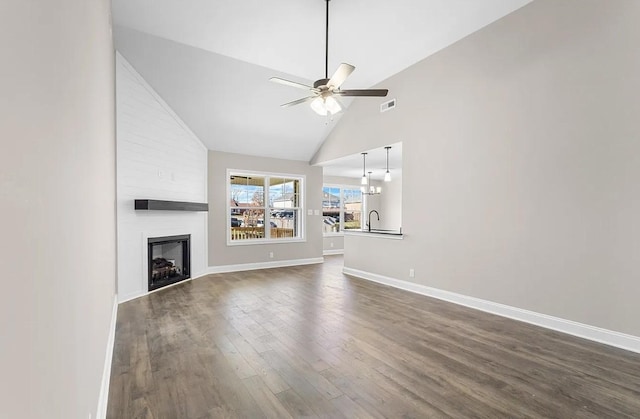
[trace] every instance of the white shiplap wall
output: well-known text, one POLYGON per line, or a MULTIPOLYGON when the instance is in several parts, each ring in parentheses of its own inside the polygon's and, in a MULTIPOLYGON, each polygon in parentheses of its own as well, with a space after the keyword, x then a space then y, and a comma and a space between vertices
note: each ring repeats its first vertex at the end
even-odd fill
POLYGON ((121 302, 147 293, 147 238, 152 237, 183 234, 191 234, 191 277, 201 276, 207 269, 207 217, 205 212, 154 211, 134 211, 134 199, 154 199, 195 202, 207 202, 207 150, 199 140, 170 108, 121 55, 116 54, 117 139, 118 295, 121 302))

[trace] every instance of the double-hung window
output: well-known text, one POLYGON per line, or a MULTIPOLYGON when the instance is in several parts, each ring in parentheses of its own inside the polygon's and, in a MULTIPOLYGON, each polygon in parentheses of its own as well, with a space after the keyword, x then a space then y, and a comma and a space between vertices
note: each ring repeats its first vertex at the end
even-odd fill
POLYGON ((362 193, 358 186, 341 186, 325 185, 323 188, 323 198, 322 202, 323 212, 323 230, 324 234, 340 233, 345 230, 358 229, 363 228, 361 223, 364 203, 362 193))
POLYGON ((228 176, 229 216, 227 221, 228 244, 248 244, 275 241, 292 241, 304 239, 302 218, 303 212, 303 176, 271 174, 228 170, 228 176))

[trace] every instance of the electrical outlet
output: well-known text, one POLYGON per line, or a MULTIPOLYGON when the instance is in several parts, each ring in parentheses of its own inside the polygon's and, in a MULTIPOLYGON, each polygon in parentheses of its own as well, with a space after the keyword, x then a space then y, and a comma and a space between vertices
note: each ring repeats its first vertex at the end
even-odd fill
POLYGON ((410 268, 409 271, 409 276, 410 278, 414 278, 415 276, 415 270, 414 268, 410 268))
POLYGON ((269 257, 272 258, 274 257, 274 252, 269 252, 269 257))
POLYGON ((333 248, 334 247, 334 243, 332 242, 330 242, 330 247, 333 248))

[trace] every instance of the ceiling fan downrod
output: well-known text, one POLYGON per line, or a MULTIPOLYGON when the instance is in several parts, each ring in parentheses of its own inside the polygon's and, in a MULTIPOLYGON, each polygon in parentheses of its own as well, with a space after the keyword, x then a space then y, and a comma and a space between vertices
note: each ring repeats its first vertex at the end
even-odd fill
POLYGON ((308 102, 311 102, 311 108, 317 113, 321 115, 335 114, 342 110, 342 106, 338 100, 338 97, 356 97, 360 96, 379 97, 384 97, 388 94, 388 89, 354 89, 342 90, 341 86, 350 74, 355 70, 355 66, 345 63, 341 63, 333 75, 329 79, 328 72, 329 26, 329 0, 324 0, 326 4, 325 33, 325 77, 314 82, 312 86, 297 82, 276 77, 270 78, 270 81, 309 91, 310 96, 292 101, 281 105, 281 107, 288 107, 308 102))
POLYGON ((331 0, 325 0, 326 2, 326 25, 325 30, 326 28, 325 47, 325 79, 328 79, 328 54, 329 32, 329 1, 331 0))

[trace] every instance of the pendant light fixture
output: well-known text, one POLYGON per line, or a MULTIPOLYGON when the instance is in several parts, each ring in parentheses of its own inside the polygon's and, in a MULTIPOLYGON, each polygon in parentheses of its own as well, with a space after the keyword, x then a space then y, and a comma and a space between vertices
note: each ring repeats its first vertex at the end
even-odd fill
POLYGON ((371 177, 372 171, 370 171, 366 173, 368 173, 367 182, 367 186, 362 186, 361 188, 361 192, 365 195, 376 195, 381 194, 382 190, 381 186, 376 187, 372 184, 371 183, 371 177))
POLYGON ((367 185, 368 183, 366 175, 366 155, 369 153, 364 152, 360 154, 364 155, 363 156, 363 173, 361 181, 361 185, 367 185))
POLYGON ((385 147, 386 151, 386 171, 384 177, 384 181, 386 182, 390 182, 391 180, 391 175, 389 169, 389 151, 391 148, 391 146, 387 146, 385 147))
POLYGON ((361 181, 361 185, 360 190, 363 195, 376 195, 381 193, 382 189, 381 187, 374 187, 371 183, 371 177, 372 171, 366 172, 366 158, 367 152, 362 152, 363 158, 363 175, 361 181))

